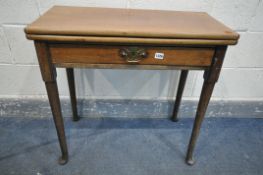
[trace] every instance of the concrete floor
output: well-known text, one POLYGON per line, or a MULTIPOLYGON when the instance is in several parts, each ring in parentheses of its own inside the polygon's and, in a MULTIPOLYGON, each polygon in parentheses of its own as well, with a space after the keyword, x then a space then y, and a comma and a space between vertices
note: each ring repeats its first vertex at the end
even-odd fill
POLYGON ((33 118, 23 117, 15 118, 8 117, 4 118, 0 118, 0 175, 10 174, 27 175, 68 175, 70 174, 101 175, 172 175, 211 174, 216 175, 221 174, 234 175, 263 175, 263 119, 243 119, 209 118, 205 119, 195 152, 196 164, 192 167, 185 164, 184 159, 193 121, 192 119, 183 119, 176 123, 171 122, 167 119, 82 119, 78 122, 73 122, 68 118, 65 120, 68 145, 70 158, 68 164, 61 166, 57 164, 57 159, 60 154, 57 138, 52 119, 48 118, 33 118))

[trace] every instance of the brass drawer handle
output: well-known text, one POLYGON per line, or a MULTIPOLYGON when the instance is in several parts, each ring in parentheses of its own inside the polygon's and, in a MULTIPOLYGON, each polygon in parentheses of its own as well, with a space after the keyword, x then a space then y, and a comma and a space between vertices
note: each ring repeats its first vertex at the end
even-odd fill
POLYGON ((123 48, 119 50, 119 55, 127 61, 127 62, 134 63, 138 62, 142 60, 148 56, 148 54, 146 50, 142 48, 134 47, 130 47, 126 48, 123 48))

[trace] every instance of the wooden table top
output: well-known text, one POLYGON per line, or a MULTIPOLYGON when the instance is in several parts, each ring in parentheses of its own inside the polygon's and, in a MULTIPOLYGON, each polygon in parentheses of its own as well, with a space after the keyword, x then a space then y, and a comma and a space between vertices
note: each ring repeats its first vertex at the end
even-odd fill
POLYGON ((34 22, 26 27, 25 31, 28 35, 37 36, 35 35, 62 36, 78 36, 83 37, 87 36, 106 37, 127 37, 176 39, 221 40, 226 40, 237 41, 239 37, 238 33, 235 32, 210 16, 206 13, 202 12, 189 12, 171 11, 149 10, 103 8, 81 7, 55 6, 34 22))

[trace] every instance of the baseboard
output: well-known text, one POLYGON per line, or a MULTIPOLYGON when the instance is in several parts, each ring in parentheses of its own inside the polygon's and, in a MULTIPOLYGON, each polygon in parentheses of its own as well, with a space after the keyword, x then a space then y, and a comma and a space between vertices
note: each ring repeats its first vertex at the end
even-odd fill
MULTIPOLYGON (((171 116, 173 108, 174 101, 155 100, 103 100, 99 99, 95 100, 81 99, 78 102, 78 110, 81 117, 93 117, 97 118, 104 117, 118 117, 141 118, 167 118, 171 116)), ((206 113, 206 117, 228 117, 251 118, 263 118, 263 101, 211 101, 208 108, 206 113)), ((21 116, 38 117, 51 117, 51 111, 47 99, 0 99, 0 117, 17 117, 21 116)), ((197 101, 183 100, 180 109, 179 117, 181 118, 194 117, 197 105, 197 101)), ((71 108, 70 103, 68 99, 62 99, 61 103, 63 115, 65 117, 71 117, 71 108)))

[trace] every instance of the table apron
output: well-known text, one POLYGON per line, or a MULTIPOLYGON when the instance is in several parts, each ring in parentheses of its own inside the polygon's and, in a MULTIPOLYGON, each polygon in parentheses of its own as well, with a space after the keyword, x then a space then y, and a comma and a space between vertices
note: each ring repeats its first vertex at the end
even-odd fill
POLYGON ((104 68, 124 68, 159 69, 171 69, 176 68, 187 69, 189 68, 194 69, 203 69, 210 66, 215 52, 215 48, 211 47, 162 47, 140 46, 121 46, 123 45, 115 46, 86 45, 62 44, 49 44, 49 49, 51 58, 51 62, 55 65, 59 67, 81 67, 104 68), (129 53, 122 53, 122 56, 120 52, 124 50, 129 53))

